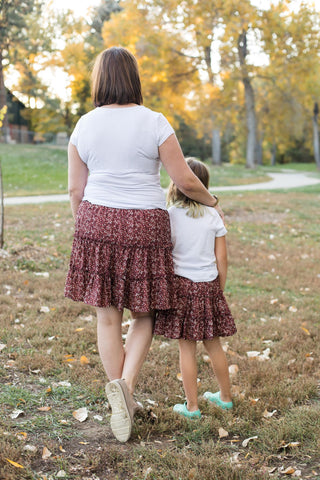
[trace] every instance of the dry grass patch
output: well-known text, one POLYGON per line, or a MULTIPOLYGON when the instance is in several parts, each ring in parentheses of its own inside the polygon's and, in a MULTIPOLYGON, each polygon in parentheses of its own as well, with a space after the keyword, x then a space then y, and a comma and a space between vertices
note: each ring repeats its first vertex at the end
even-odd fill
MULTIPOLYGON (((132 439, 122 446, 113 438, 109 425, 110 414, 104 393, 105 377, 97 353, 94 309, 63 298, 63 290, 73 232, 73 221, 67 204, 6 208, 6 253, 1 257, 0 286, 1 359, 0 374, 0 478, 11 480, 68 478, 78 480, 134 479, 145 480, 178 479, 257 480, 286 478, 294 475, 304 478, 320 478, 319 439, 319 389, 320 371, 319 358, 320 262, 318 209, 320 193, 314 188, 310 193, 270 194, 266 193, 225 196, 224 205, 229 233, 229 278, 226 293, 238 327, 238 334, 224 341, 229 363, 236 366, 232 379, 235 406, 233 412, 224 412, 200 399, 201 421, 190 422, 173 414, 171 406, 184 399, 182 384, 177 375, 179 371, 177 342, 156 337, 142 370, 136 394, 146 409, 135 421, 132 439), (71 415, 79 408, 87 408, 88 418, 82 424, 71 415), (221 427, 228 433, 220 438, 219 431, 221 427), (46 459, 44 447, 51 453, 46 459), (22 410, 15 419, 15 410, 22 410)), ((199 344, 199 394, 218 387, 206 359, 203 347, 199 344)), ((128 315, 126 311, 123 330, 126 334, 128 315)))

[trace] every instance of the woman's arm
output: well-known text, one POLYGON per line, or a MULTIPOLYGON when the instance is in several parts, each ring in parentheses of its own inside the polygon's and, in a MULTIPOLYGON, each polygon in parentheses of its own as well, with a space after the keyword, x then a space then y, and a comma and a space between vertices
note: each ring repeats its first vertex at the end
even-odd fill
POLYGON ((185 160, 180 146, 176 137, 173 133, 159 148, 159 152, 160 158, 166 170, 173 182, 177 185, 178 189, 191 199, 208 206, 214 207, 217 203, 216 201, 198 178, 192 171, 187 164, 185 160))
POLYGON ((70 198, 71 208, 74 219, 76 219, 77 210, 82 200, 84 192, 85 187, 87 183, 88 175, 88 169, 85 163, 81 159, 78 152, 76 147, 71 143, 69 141, 68 150, 68 190, 70 198))
POLYGON ((227 269, 228 265, 227 258, 227 253, 226 238, 227 237, 224 236, 220 237, 216 237, 215 240, 215 250, 216 262, 219 275, 219 277, 220 287, 223 291, 225 287, 227 275, 227 269))

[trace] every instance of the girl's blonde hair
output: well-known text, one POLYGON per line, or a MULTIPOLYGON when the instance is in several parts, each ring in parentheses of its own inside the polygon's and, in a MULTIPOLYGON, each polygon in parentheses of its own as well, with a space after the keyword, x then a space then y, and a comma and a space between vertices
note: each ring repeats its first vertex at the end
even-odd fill
MULTIPOLYGON (((205 211, 206 206, 193 200, 188 197, 179 190, 175 184, 171 181, 168 192, 167 200, 169 205, 187 209, 187 215, 193 218, 197 218, 203 216, 205 211)), ((204 163, 192 157, 186 158, 186 162, 193 172, 200 180, 207 189, 209 185, 209 178, 210 174, 208 169, 204 163)))

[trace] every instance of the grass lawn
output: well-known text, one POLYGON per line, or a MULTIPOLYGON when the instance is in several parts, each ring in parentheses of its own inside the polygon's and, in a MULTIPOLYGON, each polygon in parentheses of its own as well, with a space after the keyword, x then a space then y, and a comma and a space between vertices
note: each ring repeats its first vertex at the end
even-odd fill
MULTIPOLYGON (((4 193, 6 197, 10 196, 67 193, 67 155, 66 148, 51 147, 40 145, 12 145, 0 144, 0 158, 3 171, 4 193)), ((285 166, 267 167, 269 166, 259 167, 253 170, 247 169, 242 165, 233 165, 225 164, 219 167, 214 167, 208 163, 211 171, 211 186, 228 186, 264 182, 270 180, 268 173, 280 171, 284 168, 298 171, 303 170, 311 172, 316 172, 316 166, 312 164, 292 164, 285 166)), ((163 168, 161 171, 161 182, 163 187, 168 187, 169 183, 169 177, 163 168)))
MULTIPOLYGON (((222 194, 222 200, 228 230, 229 268, 226 296, 237 323, 238 333, 224 342, 232 374, 234 410, 227 413, 200 401, 202 420, 190 422, 173 414, 172 405, 184 399, 179 373, 177 342, 156 337, 140 375, 136 393, 145 408, 135 422, 132 438, 125 444, 119 444, 112 435, 109 424, 110 415, 104 391, 106 381, 97 352, 94 308, 64 299, 63 290, 73 231, 73 222, 67 203, 5 208, 5 253, 1 251, 0 290, 0 359, 0 478, 8 480, 54 480, 61 478, 76 480, 190 480, 260 480, 298 477, 302 479, 320 479, 320 361, 319 315, 320 307, 320 237, 319 210, 320 186, 289 193, 222 194), (72 414, 80 408, 86 408, 89 417, 80 423, 72 414), (265 352, 265 360, 248 356, 251 351, 265 352)), ((215 391, 217 385, 199 343, 199 395, 209 389, 215 391)), ((124 313, 123 334, 127 331, 128 312, 124 313)))

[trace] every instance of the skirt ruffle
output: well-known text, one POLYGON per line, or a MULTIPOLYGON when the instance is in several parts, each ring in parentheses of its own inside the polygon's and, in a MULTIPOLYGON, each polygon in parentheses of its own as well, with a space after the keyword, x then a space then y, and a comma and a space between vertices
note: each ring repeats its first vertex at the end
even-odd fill
POLYGON ((157 309, 165 310, 171 307, 174 294, 174 278, 169 216, 165 210, 158 209, 148 210, 134 210, 116 209, 92 204, 84 201, 79 207, 69 269, 67 276, 65 290, 65 297, 99 307, 113 306, 120 310, 127 308, 136 312, 146 312, 157 309))
POLYGON ((198 341, 203 340, 208 340, 218 337, 224 337, 233 335, 237 331, 234 320, 220 286, 218 278, 210 282, 194 282, 189 279, 175 275, 176 298, 176 304, 174 308, 166 311, 161 311, 157 312, 154 335, 162 335, 168 338, 175 339, 179 338, 198 341))

